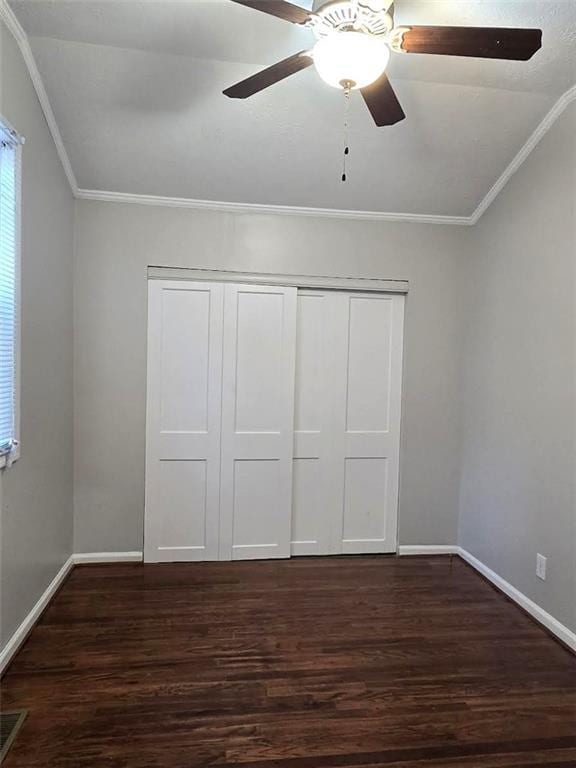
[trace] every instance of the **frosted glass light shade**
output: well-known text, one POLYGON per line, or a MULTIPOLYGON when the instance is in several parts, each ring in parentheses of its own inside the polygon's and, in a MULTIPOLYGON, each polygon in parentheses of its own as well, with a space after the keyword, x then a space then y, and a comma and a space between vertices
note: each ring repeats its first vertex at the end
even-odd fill
POLYGON ((328 84, 334 87, 342 88, 344 82, 351 82, 353 88, 362 88, 374 82, 385 70, 389 60, 390 52, 385 42, 381 38, 361 32, 353 31, 345 31, 333 33, 318 40, 313 50, 313 61, 320 77, 328 84))

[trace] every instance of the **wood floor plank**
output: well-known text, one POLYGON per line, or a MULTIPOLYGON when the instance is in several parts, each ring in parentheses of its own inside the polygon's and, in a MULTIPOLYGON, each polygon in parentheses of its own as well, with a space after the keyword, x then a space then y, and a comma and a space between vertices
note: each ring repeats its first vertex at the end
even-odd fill
POLYGON ((73 571, 3 678, 3 706, 29 709, 29 716, 4 765, 8 768, 190 768, 205 766, 249 768, 484 768, 576 768, 576 658, 458 558, 436 557, 406 558, 368 556, 229 563, 81 566, 73 571))

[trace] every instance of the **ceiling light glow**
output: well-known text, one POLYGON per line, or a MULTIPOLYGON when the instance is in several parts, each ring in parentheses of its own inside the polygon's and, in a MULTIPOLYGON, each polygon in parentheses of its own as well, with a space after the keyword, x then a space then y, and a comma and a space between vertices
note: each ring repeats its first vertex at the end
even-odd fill
POLYGON ((348 84, 351 88, 362 88, 374 82, 385 70, 389 60, 390 52, 385 42, 382 38, 356 31, 337 31, 318 40, 312 52, 313 61, 320 77, 328 84, 334 87, 343 88, 348 84))

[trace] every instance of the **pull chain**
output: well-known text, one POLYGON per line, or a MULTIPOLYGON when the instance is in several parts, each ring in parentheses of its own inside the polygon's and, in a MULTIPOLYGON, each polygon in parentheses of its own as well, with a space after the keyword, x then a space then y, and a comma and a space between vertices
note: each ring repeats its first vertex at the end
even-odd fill
POLYGON ((348 136, 349 134, 349 115, 350 97, 351 83, 347 81, 343 83, 345 100, 344 121, 344 142, 343 163, 343 167, 341 179, 342 182, 346 182, 347 178, 347 158, 349 154, 348 136))

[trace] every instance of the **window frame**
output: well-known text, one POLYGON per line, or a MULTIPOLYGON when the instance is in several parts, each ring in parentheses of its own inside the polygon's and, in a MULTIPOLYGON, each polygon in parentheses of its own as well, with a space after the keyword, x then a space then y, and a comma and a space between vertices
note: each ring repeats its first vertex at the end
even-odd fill
POLYGON ((0 471, 4 470, 20 458, 21 452, 21 336, 22 292, 21 288, 22 278, 22 156, 22 151, 25 140, 13 127, 7 119, 0 112, 0 126, 13 137, 15 142, 16 162, 15 204, 16 208, 15 223, 15 251, 14 258, 15 280, 15 298, 14 369, 14 445, 9 453, 0 454, 0 471))

